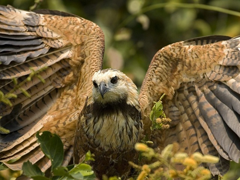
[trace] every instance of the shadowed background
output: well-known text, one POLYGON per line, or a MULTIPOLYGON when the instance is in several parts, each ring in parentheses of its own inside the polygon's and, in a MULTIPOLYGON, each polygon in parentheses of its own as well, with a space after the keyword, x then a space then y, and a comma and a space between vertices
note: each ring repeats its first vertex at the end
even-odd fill
MULTIPOLYGON (((104 68, 110 67, 122 70, 125 73, 140 87, 146 71, 151 60, 155 53, 161 48, 167 45, 175 42, 200 36, 215 35, 219 35, 236 36, 240 35, 240 17, 230 15, 219 12, 209 10, 189 8, 179 8, 169 5, 162 8, 156 8, 146 12, 140 13, 144 8, 160 3, 170 2, 185 3, 198 3, 220 7, 233 10, 240 12, 240 1, 232 0, 173 0, 169 1, 157 0, 80 0, 76 1, 64 0, 43 0, 35 9, 50 9, 63 11, 71 13, 92 21, 99 25, 104 32, 106 48, 104 62, 104 68), (139 15, 134 16, 137 12, 139 15)), ((17 8, 28 10, 35 4, 35 0, 1 0, 0 4, 5 5, 9 4, 17 8)), ((232 164, 232 169, 225 178, 236 180, 240 175, 236 164, 232 164)))

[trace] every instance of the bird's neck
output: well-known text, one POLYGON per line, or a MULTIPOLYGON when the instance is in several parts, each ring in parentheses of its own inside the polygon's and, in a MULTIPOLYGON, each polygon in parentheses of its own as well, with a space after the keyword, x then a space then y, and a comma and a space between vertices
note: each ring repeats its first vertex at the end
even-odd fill
POLYGON ((93 116, 97 116, 95 117, 107 115, 115 113, 119 111, 125 111, 126 109, 129 105, 127 104, 125 99, 123 100, 122 100, 111 102, 102 103, 98 102, 94 102, 92 106, 93 110, 93 116))
POLYGON ((133 149, 135 143, 139 140, 142 129, 142 125, 140 112, 133 106, 127 104, 126 101, 119 101, 117 102, 112 102, 103 104, 95 102, 91 105, 92 111, 91 109, 92 115, 88 117, 88 118, 84 124, 85 133, 90 134, 88 135, 94 138, 89 139, 93 147, 97 147, 102 150, 107 151, 111 150, 118 151, 128 151, 133 149))

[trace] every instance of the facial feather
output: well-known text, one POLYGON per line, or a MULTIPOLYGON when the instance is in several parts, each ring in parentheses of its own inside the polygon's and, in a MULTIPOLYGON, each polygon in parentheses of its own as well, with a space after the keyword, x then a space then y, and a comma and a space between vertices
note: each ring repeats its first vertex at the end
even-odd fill
POLYGON ((107 103, 111 103, 119 101, 126 99, 126 103, 133 106, 136 106, 138 110, 140 110, 138 100, 138 94, 136 85, 133 83, 131 79, 121 72, 117 70, 109 69, 105 70, 101 70, 95 73, 93 76, 92 80, 94 85, 92 95, 93 93, 93 101, 98 102, 103 104, 107 103), (103 97, 101 94, 99 87, 101 83, 104 83, 107 90, 106 95, 105 93, 103 97), (112 84, 111 80, 116 77, 117 78, 117 82, 112 84))

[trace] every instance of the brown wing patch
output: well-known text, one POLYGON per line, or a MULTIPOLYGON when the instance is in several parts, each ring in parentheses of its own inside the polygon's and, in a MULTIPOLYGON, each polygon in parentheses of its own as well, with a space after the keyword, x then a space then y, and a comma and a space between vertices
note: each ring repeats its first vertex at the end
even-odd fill
MULTIPOLYGON (((59 135, 64 143, 64 148, 70 157, 72 154, 72 141, 75 130, 75 124, 82 109, 84 100, 91 92, 92 85, 91 78, 94 72, 101 69, 104 46, 104 37, 100 28, 93 23, 82 18, 70 16, 53 15, 49 14, 40 14, 18 10, 10 6, 0 6, 0 77, 1 85, 0 90, 7 94, 14 86, 11 78, 18 78, 18 83, 27 82, 21 86, 31 94, 31 98, 26 98, 19 89, 13 92, 18 95, 18 99, 11 99, 13 108, 0 103, 0 113, 3 117, 0 121, 1 126, 11 129, 11 133, 6 135, 1 134, 0 153, 1 161, 5 162, 11 158, 18 158, 22 156, 15 164, 6 164, 15 169, 21 168, 21 164, 28 159, 32 162, 37 162, 40 166, 42 170, 46 170, 50 164, 48 159, 44 158, 36 141, 35 133, 38 131, 48 130, 59 135), (39 70, 44 67, 48 68, 38 73, 45 81, 44 85, 38 77, 34 77, 29 81, 25 80, 31 72, 39 70)), ((65 163, 69 162, 69 157, 63 162, 65 163)))
POLYGON ((240 97, 239 82, 239 66, 240 62, 239 50, 240 42, 239 38, 230 39, 227 37, 215 37, 197 38, 192 40, 176 43, 163 48, 153 58, 142 86, 139 99, 146 133, 149 133, 150 121, 148 116, 154 101, 158 100, 164 92, 166 95, 164 102, 165 111, 168 117, 173 119, 171 126, 165 136, 165 140, 159 141, 159 147, 163 147, 167 144, 177 141, 190 154, 198 150, 204 154, 210 154, 221 157, 219 163, 215 165, 208 165, 214 175, 223 174, 229 169, 229 159, 238 162, 240 157, 240 141, 239 124, 240 114, 239 109, 240 105, 239 101, 240 97))

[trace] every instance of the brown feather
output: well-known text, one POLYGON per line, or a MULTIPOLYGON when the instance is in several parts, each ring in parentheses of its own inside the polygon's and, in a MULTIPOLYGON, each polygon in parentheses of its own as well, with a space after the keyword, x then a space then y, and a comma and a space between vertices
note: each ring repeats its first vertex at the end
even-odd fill
MULTIPOLYGON (((12 82, 6 81, 14 77, 18 78, 20 84, 30 72, 29 67, 37 70, 48 65, 50 67, 39 74, 46 80, 46 84, 41 85, 41 82, 35 77, 30 81, 25 83, 23 86, 32 95, 32 99, 25 98, 17 89, 18 99, 12 100, 15 107, 20 103, 19 115, 24 121, 17 121, 16 125, 11 125, 13 132, 7 135, 1 135, 2 138, 9 141, 2 141, 1 145, 3 156, 2 161, 8 157, 23 157, 15 163, 7 166, 17 169, 20 169, 23 162, 28 159, 32 162, 39 162, 43 171, 50 167, 50 163, 41 152, 37 144, 32 144, 36 140, 35 133, 40 130, 41 131, 48 130, 59 135, 62 139, 65 149, 71 149, 75 128, 75 124, 82 109, 86 97, 90 95, 92 86, 91 79, 93 73, 101 69, 104 46, 104 37, 100 28, 93 23, 82 18, 70 16, 54 16, 21 11, 9 6, 0 6, 0 36, 3 37, 0 45, 1 49, 0 60, 3 64, 0 69, 0 78, 6 83, 1 85, 2 89, 6 92, 13 86, 12 82), (27 116, 26 113, 34 113, 34 116, 27 116), (31 45, 31 48, 24 48, 27 44, 31 45), (53 89, 60 88, 59 92, 53 89), (53 90, 48 90, 43 88, 49 88, 53 90), (70 72, 69 64, 72 67, 70 72), (7 52, 12 49, 12 53, 7 52), (14 52, 19 52, 15 56, 14 52), (39 107, 41 111, 37 110, 39 107)), ((8 118, 11 111, 11 107, 10 110, 0 110, 0 114, 4 114, 3 118, 4 123, 8 123, 8 118)), ((65 161, 69 162, 70 157, 65 161)), ((67 153, 71 156, 73 153, 67 153)))
MULTIPOLYGON (((163 142, 168 143, 176 141, 181 141, 183 147, 188 151, 190 134, 186 133, 184 126, 191 128, 193 126, 196 132, 197 137, 194 142, 198 143, 201 150, 204 154, 210 154, 217 155, 217 151, 224 159, 220 158, 220 162, 216 166, 210 165, 213 175, 221 174, 222 175, 227 171, 229 164, 226 160, 232 159, 236 161, 240 158, 239 143, 239 136, 232 132, 239 133, 236 124, 239 120, 239 112, 238 108, 239 94, 239 56, 239 46, 240 42, 239 38, 230 39, 229 37, 214 37, 198 38, 187 41, 172 44, 163 48, 156 53, 150 65, 142 85, 139 100, 146 134, 150 134, 150 121, 148 117, 154 101, 158 101, 162 94, 166 94, 164 102, 164 109, 167 115, 174 119, 164 141, 155 142, 160 147, 164 147, 163 142), (188 120, 192 123, 183 123, 188 120), (221 81, 224 85, 216 82, 221 81), (229 120, 233 118, 233 122, 229 120)), ((199 150, 196 146, 195 150, 199 150)), ((192 137, 195 136, 193 132, 192 137)))

